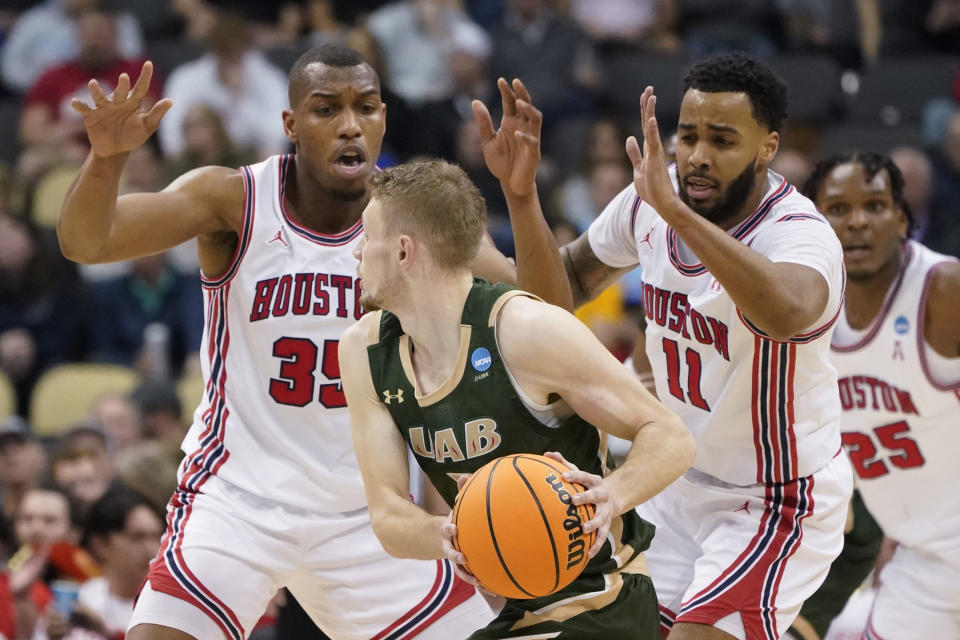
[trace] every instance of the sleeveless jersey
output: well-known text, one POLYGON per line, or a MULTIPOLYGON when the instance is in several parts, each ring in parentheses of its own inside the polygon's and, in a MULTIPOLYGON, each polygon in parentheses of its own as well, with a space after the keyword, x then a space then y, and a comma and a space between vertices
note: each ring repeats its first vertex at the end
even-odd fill
POLYGON ((937 266, 956 259, 934 252, 913 241, 907 242, 902 270, 890 288, 878 314, 860 340, 848 340, 844 316, 833 339, 832 359, 839 373, 840 398, 843 410, 843 440, 856 470, 858 487, 868 509, 888 536, 907 546, 923 549, 960 568, 960 492, 955 490, 957 465, 960 458, 960 358, 954 359, 955 385, 943 385, 931 379, 926 361, 923 330, 929 285, 937 266))
POLYGON ((363 231, 360 222, 338 235, 321 235, 297 224, 286 213, 283 202, 285 176, 295 168, 293 156, 274 156, 258 164, 241 168, 245 189, 243 228, 233 261, 221 278, 202 280, 205 296, 205 331, 200 354, 206 390, 182 446, 187 456, 181 466, 181 487, 196 491, 211 474, 254 495, 301 508, 332 513, 356 510, 366 506, 361 477, 353 452, 346 404, 339 378, 338 341, 343 331, 361 316, 356 259, 351 255, 363 231))
MULTIPOLYGON (((831 228, 812 203, 778 175, 768 171, 765 194, 757 210, 728 233, 772 261, 797 263, 813 268, 825 278, 830 290, 827 307, 814 326, 784 342, 772 340, 743 316, 724 289, 651 206, 640 199, 632 184, 612 201, 587 231, 591 248, 599 259, 614 268, 641 264, 646 320, 646 347, 661 401, 683 419, 697 441, 696 469, 730 484, 781 483, 812 474, 827 464, 840 449, 839 427, 840 408, 835 386, 836 374, 829 362, 829 338, 840 307, 845 279, 840 245, 831 228)), ((671 166, 670 174, 676 186, 676 169, 671 166)))
MULTIPOLYGON (((461 320, 461 346, 458 365, 449 381, 427 395, 418 395, 410 353, 410 342, 395 316, 385 311, 381 314, 378 340, 367 348, 374 386, 423 470, 448 504, 453 507, 457 492, 457 476, 472 473, 492 460, 510 454, 558 451, 582 470, 603 476, 606 463, 605 440, 596 428, 574 413, 561 400, 549 407, 559 420, 549 426, 533 415, 518 393, 498 349, 496 334, 496 320, 503 305, 514 295, 530 295, 502 284, 494 285, 477 278, 466 300, 461 320)), ((654 527, 640 518, 632 509, 611 522, 611 533, 619 538, 618 549, 611 549, 609 540, 583 571, 582 577, 597 576, 624 566, 648 546, 654 527)), ((552 602, 577 585, 547 597, 552 602)))

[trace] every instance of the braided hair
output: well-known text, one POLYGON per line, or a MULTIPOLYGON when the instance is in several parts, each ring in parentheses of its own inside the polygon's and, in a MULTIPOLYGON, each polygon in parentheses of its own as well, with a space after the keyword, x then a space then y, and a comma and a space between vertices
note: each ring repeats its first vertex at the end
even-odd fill
POLYGON ((815 202, 823 182, 831 171, 841 164, 856 163, 862 166, 868 181, 873 179, 881 170, 885 170, 890 179, 890 188, 894 203, 901 209, 907 220, 907 237, 910 237, 914 224, 912 210, 903 195, 904 185, 904 179, 902 173, 895 163, 887 156, 868 150, 858 149, 833 155, 817 163, 813 171, 806 181, 801 189, 801 193, 815 202))

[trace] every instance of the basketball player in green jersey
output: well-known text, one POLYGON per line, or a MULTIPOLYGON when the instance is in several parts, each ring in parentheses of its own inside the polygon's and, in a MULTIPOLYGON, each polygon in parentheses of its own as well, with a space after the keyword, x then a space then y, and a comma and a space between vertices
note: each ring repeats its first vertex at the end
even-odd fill
POLYGON ((484 199, 459 167, 438 161, 392 167, 372 178, 372 199, 362 215, 366 236, 356 250, 363 287, 361 302, 368 313, 344 334, 340 344, 341 376, 349 407, 356 455, 363 475, 374 531, 389 554, 407 558, 465 560, 450 544, 456 530, 449 517, 432 515, 409 500, 407 446, 448 505, 454 504, 459 480, 495 458, 514 453, 547 454, 571 467, 565 478, 588 488, 573 501, 594 503, 597 513, 582 528, 597 534, 586 569, 573 583, 554 595, 527 600, 508 600, 496 619, 470 638, 658 639, 659 617, 653 584, 645 574, 642 554, 654 532, 632 509, 668 485, 691 465, 695 452, 692 437, 677 417, 656 401, 572 314, 510 287, 473 279, 469 269, 485 228, 484 199), (633 441, 632 449, 620 468, 604 476, 606 433, 633 441))

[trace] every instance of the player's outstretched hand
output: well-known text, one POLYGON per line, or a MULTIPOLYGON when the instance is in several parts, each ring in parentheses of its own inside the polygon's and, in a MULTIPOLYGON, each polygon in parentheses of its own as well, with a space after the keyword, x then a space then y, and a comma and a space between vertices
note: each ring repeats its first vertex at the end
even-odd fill
POLYGON ((75 97, 70 105, 81 114, 93 152, 98 156, 107 157, 129 152, 143 144, 156 130, 162 117, 172 105, 171 99, 160 100, 148 110, 142 106, 148 91, 153 71, 152 62, 146 61, 136 82, 131 91, 129 77, 125 72, 120 75, 114 92, 108 97, 96 79, 90 79, 88 86, 94 104, 93 108, 75 97))
POLYGON ((641 97, 641 117, 644 139, 642 152, 636 137, 630 136, 626 142, 626 151, 633 165, 634 185, 639 195, 662 215, 669 214, 671 207, 680 201, 667 170, 666 156, 662 144, 655 113, 656 97, 653 92, 653 87, 647 86, 641 97))
POLYGON ((588 551, 588 558, 594 557, 600 550, 606 541, 612 518, 621 512, 612 498, 604 480, 601 476, 580 470, 577 466, 566 460, 559 452, 545 452, 545 456, 558 462, 568 467, 569 471, 563 474, 563 479, 568 482, 575 482, 584 486, 586 490, 573 496, 572 501, 574 505, 581 505, 585 503, 591 503, 595 505, 594 517, 582 525, 583 531, 587 533, 596 531, 594 542, 588 551))
POLYGON ((503 113, 499 128, 495 129, 488 109, 480 100, 474 100, 472 104, 473 113, 481 135, 483 155, 488 168, 500 181, 505 191, 522 197, 533 193, 537 168, 540 160, 540 140, 542 121, 542 113, 533 106, 529 92, 519 79, 514 79, 511 87, 503 77, 497 83, 501 96, 503 113))

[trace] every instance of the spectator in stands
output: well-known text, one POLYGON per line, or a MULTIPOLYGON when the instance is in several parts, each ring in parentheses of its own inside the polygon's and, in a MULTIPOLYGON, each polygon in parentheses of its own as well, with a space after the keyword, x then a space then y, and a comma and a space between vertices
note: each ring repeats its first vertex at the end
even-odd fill
POLYGON ((933 0, 924 21, 928 37, 932 45, 939 50, 955 55, 960 55, 960 0, 933 0))
POLYGON ((401 0, 387 5, 371 14, 368 19, 367 26, 380 48, 386 67, 386 82, 396 94, 412 105, 443 100, 452 94, 453 84, 447 56, 461 33, 483 38, 482 29, 470 20, 468 16, 448 0, 401 0))
MULTIPOLYGON (((108 6, 109 0, 46 0, 22 14, 11 31, 0 54, 0 73, 8 87, 18 92, 24 92, 48 69, 77 57, 81 49, 80 39, 75 18, 82 11, 94 5, 108 6)), ((122 58, 139 58, 143 53, 143 41, 139 26, 133 16, 127 13, 117 13, 116 18, 117 48, 122 58)))
POLYGON ((138 446, 121 451, 115 458, 117 475, 123 485, 145 496, 156 511, 163 512, 178 483, 177 470, 184 455, 178 446, 172 447, 154 440, 147 440, 138 446))
POLYGON ((26 491, 17 511, 14 523, 16 538, 22 546, 9 563, 10 572, 3 582, 9 590, 13 607, 17 638, 48 637, 52 640, 63 637, 68 628, 64 618, 50 606, 54 601, 47 582, 61 576, 64 568, 79 568, 72 564, 75 559, 66 555, 51 554, 51 545, 62 543, 72 546, 78 543, 80 535, 78 513, 69 496, 61 490, 51 486, 39 486, 26 491))
MULTIPOLYGON (((123 58, 118 47, 117 16, 112 7, 104 2, 93 2, 88 5, 78 8, 74 17, 79 49, 75 57, 43 72, 26 92, 20 123, 20 139, 25 148, 33 152, 47 154, 47 164, 69 163, 80 164, 89 149, 81 118, 70 106, 72 98, 88 96, 87 82, 96 77, 107 94, 111 92, 121 73, 127 73, 129 77, 136 78, 143 63, 141 58, 123 58)), ((161 83, 153 83, 150 89, 151 102, 159 98, 161 83)))
POLYGON ((940 148, 934 156, 934 187, 930 205, 930 228, 927 235, 927 246, 936 251, 960 257, 960 200, 960 111, 956 111, 949 119, 944 137, 940 148))
POLYGON ((107 458, 93 449, 67 441, 58 448, 51 458, 50 471, 54 484, 67 492, 75 502, 81 514, 88 514, 90 507, 109 490, 112 480, 112 466, 107 458))
MULTIPOLYGON (((895 148, 889 152, 889 157, 901 171, 904 180, 904 184, 902 196, 909 206, 912 214, 913 222, 911 233, 914 239, 928 246, 933 239, 931 232, 930 203, 933 191, 933 168, 932 163, 927 153, 916 147, 904 146, 895 148)), ((938 232, 934 229, 934 234, 938 232)))
MULTIPOLYGON (((489 49, 489 36, 450 0, 399 0, 372 12, 365 25, 376 44, 384 69, 384 83, 403 103, 400 114, 391 111, 392 118, 400 115, 405 124, 396 128, 397 135, 388 134, 403 157, 419 154, 451 156, 453 135, 460 118, 449 119, 449 104, 458 88, 455 84, 454 64, 458 62, 456 55, 468 47, 479 51, 479 57, 484 58, 489 49)), ((388 111, 393 108, 388 102, 388 111)))
POLYGON ((138 367, 142 372, 178 376, 186 361, 190 360, 189 366, 196 366, 202 331, 203 302, 198 277, 181 274, 174 270, 165 253, 132 260, 130 274, 91 285, 93 316, 89 326, 92 360, 138 367), (148 327, 161 334, 160 341, 167 343, 154 352, 152 341, 144 341, 148 327))
POLYGON ((120 393, 107 393, 96 400, 91 415, 93 419, 107 437, 108 449, 114 454, 118 454, 128 449, 138 446, 144 439, 139 416, 136 408, 128 396, 120 393))
POLYGON ((544 127, 548 129, 562 119, 588 112, 592 103, 591 93, 599 86, 600 76, 595 52, 588 38, 574 22, 549 10, 546 0, 506 0, 507 11, 502 22, 491 30, 492 48, 491 71, 492 77, 521 78, 543 114, 544 127))
POLYGON ((163 522, 145 498, 122 486, 109 491, 91 507, 83 537, 85 546, 99 562, 103 570, 103 576, 86 581, 79 589, 78 604, 84 614, 94 618, 103 634, 110 639, 122 637, 132 615, 134 598, 146 575, 150 561, 157 553, 163 531, 163 522))
POLYGON ((689 56, 696 58, 717 52, 740 50, 759 57, 768 58, 776 54, 781 40, 781 16, 774 3, 767 0, 679 0, 680 15, 678 22, 689 56))
POLYGON ((568 176, 556 191, 557 199, 556 205, 563 219, 574 225, 578 235, 585 227, 580 226, 585 220, 587 224, 599 213, 591 196, 590 175, 596 166, 611 163, 622 163, 629 169, 630 165, 623 148, 623 142, 627 136, 625 125, 614 116, 599 116, 591 122, 582 143, 577 146, 582 150, 580 158, 576 159, 575 171, 568 176))
POLYGON ((208 52, 198 59, 181 65, 171 72, 167 82, 165 96, 173 100, 174 106, 162 120, 159 129, 161 146, 166 157, 175 158, 185 150, 184 122, 191 107, 197 104, 206 104, 219 114, 231 138, 236 144, 255 148, 258 154, 264 156, 285 151, 289 145, 279 115, 288 105, 286 74, 270 62, 261 52, 251 48, 250 35, 245 21, 237 14, 228 12, 220 15, 207 40, 208 52))
POLYGON ((832 56, 845 68, 859 68, 876 57, 879 51, 881 40, 881 18, 877 0, 777 0, 777 6, 784 17, 784 27, 789 49, 796 52, 820 52, 832 56))
POLYGON ((560 202, 563 217, 574 226, 578 235, 586 230, 611 199, 626 187, 632 181, 632 170, 630 164, 622 159, 608 159, 595 162, 588 168, 585 176, 578 175, 565 183, 564 188, 560 190, 560 202))
POLYGON ((12 380, 17 391, 19 414, 26 415, 32 385, 44 369, 58 362, 80 357, 82 329, 79 296, 70 267, 43 237, 41 231, 27 221, 0 211, 0 367, 12 380))
POLYGON ((677 12, 677 0, 571 0, 570 15, 602 51, 608 52, 626 49, 638 49, 669 53, 675 53, 681 49, 682 44, 674 29, 677 12))
POLYGON ((220 115, 211 107, 205 104, 195 104, 187 109, 183 123, 183 146, 181 152, 167 165, 167 175, 170 180, 196 167, 212 165, 216 166, 235 167, 254 162, 256 158, 255 150, 238 146, 230 139, 220 115))
POLYGON ((305 43, 310 47, 314 47, 329 43, 344 43, 349 30, 347 25, 338 18, 333 0, 307 0, 304 10, 307 35, 305 43))
POLYGON ((796 149, 782 148, 778 153, 770 166, 772 170, 786 178, 789 183, 793 185, 803 185, 809 176, 813 169, 813 164, 808 156, 796 149))
MULTIPOLYGON (((159 442, 172 450, 179 450, 187 429, 183 416, 183 409, 175 386, 170 381, 151 379, 141 384, 131 395, 132 401, 137 408, 140 416, 143 432, 151 439, 159 442)), ((191 411, 196 407, 190 407, 191 411)))
POLYGON ((12 521, 25 494, 38 485, 40 477, 46 470, 47 460, 45 451, 41 443, 33 435, 28 423, 20 416, 10 416, 0 423, 0 507, 2 511, 0 517, 12 521))

